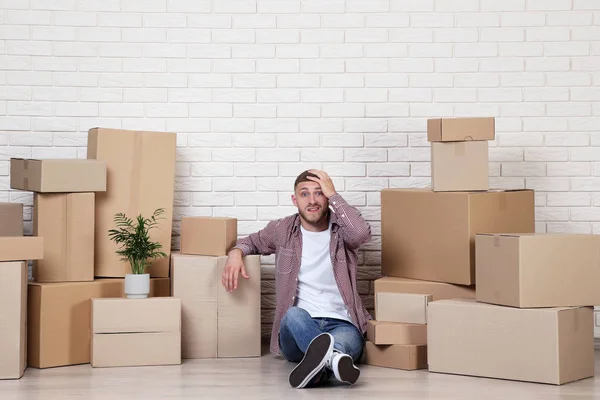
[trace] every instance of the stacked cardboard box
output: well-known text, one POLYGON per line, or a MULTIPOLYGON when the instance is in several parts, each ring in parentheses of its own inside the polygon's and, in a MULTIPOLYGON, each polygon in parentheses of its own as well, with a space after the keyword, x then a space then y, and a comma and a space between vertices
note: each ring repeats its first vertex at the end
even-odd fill
MULTIPOLYGON (((122 212, 133 218, 139 214, 149 217, 158 207, 165 210, 157 230, 152 232, 152 238, 163 244, 163 249, 168 255, 171 245, 171 227, 174 190, 176 133, 131 131, 95 128, 88 132, 87 159, 55 159, 35 160, 11 159, 11 189, 34 191, 33 234, 43 240, 43 260, 35 261, 32 269, 34 281, 28 284, 27 317, 27 362, 29 366, 43 368, 90 363, 91 298, 124 297, 124 277, 129 265, 121 261, 116 253, 117 246, 108 239, 108 230, 114 227, 114 214, 122 212)), ((154 263, 151 268, 150 297, 170 297, 169 258, 154 263)), ((14 245, 4 250, 0 244, 0 255, 14 254, 14 245)))
MULTIPOLYGON (((506 232, 533 233, 535 228, 534 219, 534 193, 530 190, 489 190, 488 169, 488 141, 495 139, 495 122, 493 118, 454 118, 428 120, 428 139, 431 143, 432 187, 428 189, 383 189, 382 194, 382 273, 385 277, 375 281, 375 325, 401 324, 410 322, 415 323, 430 336, 430 329, 427 325, 429 305, 443 299, 475 297, 475 237, 478 232, 506 232)), ((370 335, 366 348, 368 363, 406 369, 427 368, 427 339, 409 342, 402 340, 392 343, 377 343, 377 337, 370 335), (420 357, 409 357, 410 348, 414 354, 424 354, 420 357)))
POLYGON ((600 277, 600 235, 568 234, 481 234, 476 237, 477 292, 475 301, 446 300, 430 304, 429 371, 556 384, 562 384, 594 376, 593 305, 600 304, 600 294, 596 287, 600 277), (455 323, 461 321, 460 327, 455 323))
POLYGON ((260 255, 244 256, 243 260, 249 279, 245 279, 240 275, 237 290, 228 293, 221 284, 221 276, 226 265, 228 252, 235 244, 237 233, 237 220, 233 218, 193 217, 183 217, 181 223, 181 253, 172 254, 171 261, 172 296, 181 299, 182 319, 182 358, 249 357, 256 357, 261 355, 260 307, 261 303, 260 290, 261 274, 260 255))

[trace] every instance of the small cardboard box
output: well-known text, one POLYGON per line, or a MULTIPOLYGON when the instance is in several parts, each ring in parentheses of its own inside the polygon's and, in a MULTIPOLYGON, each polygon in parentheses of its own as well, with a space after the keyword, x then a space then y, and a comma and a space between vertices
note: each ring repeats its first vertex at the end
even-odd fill
MULTIPOLYGON (((91 321, 91 298, 124 297, 124 279, 98 279, 90 282, 44 283, 28 283, 28 363, 29 367, 45 368, 90 363, 91 321)), ((152 278, 150 282, 150 297, 170 297, 170 278, 152 278)))
POLYGON ((368 365, 383 367, 406 370, 427 369, 427 345, 401 345, 397 344, 391 345, 376 345, 370 341, 366 341, 364 349, 364 363, 368 365))
POLYGON ((597 286, 600 281, 600 235, 582 234, 539 234, 477 234, 476 239, 476 261, 477 301, 524 308, 531 307, 587 306, 600 305, 600 291, 597 286))
POLYGON ((495 139, 495 118, 491 117, 473 117, 471 118, 446 118, 428 119, 427 124, 428 142, 434 142, 471 141, 489 141, 495 139))
POLYGON ((0 379, 18 379, 23 376, 26 366, 26 358, 27 352, 26 345, 27 335, 26 337, 27 289, 28 269, 26 261, 0 262, 0 379))
POLYGON ((181 299, 182 309, 182 358, 249 357, 261 356, 261 308, 260 285, 261 279, 260 256, 256 255, 244 257, 245 268, 251 279, 247 280, 240 276, 237 289, 232 293, 226 292, 221 283, 221 276, 227 260, 226 256, 218 257, 191 255, 175 253, 171 256, 172 296, 181 299))
POLYGON ((91 367, 147 366, 154 365, 172 365, 181 364, 181 302, 178 298, 165 297, 163 298, 131 299, 109 298, 91 300, 92 326, 91 367))
POLYGON ((396 292, 378 292, 376 295, 377 299, 375 312, 377 321, 419 324, 427 324, 427 307, 429 302, 432 301, 432 295, 428 294, 394 293, 396 292))
POLYGON ((104 192, 106 188, 107 176, 106 163, 101 161, 82 159, 32 159, 10 158, 10 188, 15 189, 43 193, 104 192))
MULTIPOLYGON (((161 250, 169 256, 171 247, 173 207, 175 183, 176 133, 152 132, 96 128, 88 131, 87 158, 105 162, 108 176, 106 192, 96 194, 95 237, 95 277, 124 277, 130 270, 129 265, 116 252, 119 246, 111 241, 107 232, 115 227, 114 220, 115 213, 123 213, 133 219, 140 215, 147 219, 159 208, 165 209, 156 227, 150 232, 151 240, 159 242, 162 246, 161 250)), ((158 259, 147 269, 152 277, 169 277, 169 257, 158 259)))
POLYGON ((38 260, 43 259, 44 251, 44 239, 40 237, 24 236, 18 237, 0 237, 0 261, 19 261, 38 260))
POLYGON ((467 191, 481 191, 489 189, 489 166, 488 141, 472 141, 470 142, 437 142, 431 143, 431 170, 432 190, 436 192, 467 191))
POLYGON ((404 345, 418 345, 427 343, 427 324, 414 324, 376 321, 374 320, 369 320, 367 326, 367 339, 374 344, 379 345, 401 344, 404 345))
POLYGON ((0 237, 11 236, 23 236, 23 203, 0 203, 0 237))
POLYGON ((428 336, 428 351, 429 371, 465 375, 553 384, 562 384, 594 376, 594 350, 593 307, 523 309, 479 303, 473 299, 437 300, 429 305, 428 336))
POLYGON ((44 237, 44 259, 33 262, 32 274, 35 282, 42 282, 92 281, 94 277, 94 241, 95 193, 76 193, 42 194, 34 193, 33 223, 33 236, 44 237))
POLYGON ((184 254, 214 256, 225 256, 235 245, 237 238, 237 218, 203 217, 182 217, 181 224, 181 253, 184 254))
POLYGON ((444 299, 461 298, 476 298, 475 286, 466 286, 433 281, 428 281, 402 278, 388 277, 384 277, 374 280, 375 303, 377 303, 377 294, 384 292, 422 294, 431 295, 433 301, 444 299))
POLYGON ((499 233, 511 232, 522 233, 535 233, 535 215, 534 192, 530 190, 471 192, 435 192, 425 189, 383 189, 381 193, 382 249, 382 274, 388 276, 469 285, 475 284, 475 235, 480 232, 499 233))

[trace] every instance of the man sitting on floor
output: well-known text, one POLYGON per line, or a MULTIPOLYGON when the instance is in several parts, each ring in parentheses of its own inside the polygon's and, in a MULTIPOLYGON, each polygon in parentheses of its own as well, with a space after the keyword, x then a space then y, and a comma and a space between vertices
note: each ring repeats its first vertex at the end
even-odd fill
POLYGON ((296 388, 310 387, 327 381, 333 373, 337 380, 353 385, 361 373, 355 365, 362 355, 367 322, 371 317, 364 307, 356 286, 358 257, 357 249, 371 239, 371 228, 356 208, 349 205, 335 189, 331 178, 324 171, 310 170, 298 175, 294 185, 293 203, 298 209, 298 213, 269 223, 261 230, 237 241, 236 246, 230 251, 222 279, 223 286, 230 292, 237 288, 239 275, 249 279, 241 257, 252 254, 269 255, 275 253, 276 273, 276 311, 272 331, 270 349, 274 355, 282 354, 288 361, 299 363, 289 375, 289 384, 296 388))

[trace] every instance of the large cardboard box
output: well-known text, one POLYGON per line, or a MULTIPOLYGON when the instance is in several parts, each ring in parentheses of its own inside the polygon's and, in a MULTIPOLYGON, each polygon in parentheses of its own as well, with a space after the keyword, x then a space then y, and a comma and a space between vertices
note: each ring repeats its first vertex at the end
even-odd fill
POLYGON ((408 345, 413 344, 411 345, 427 344, 427 324, 415 324, 377 321, 373 320, 369 320, 367 326, 367 339, 374 344, 379 345, 399 344, 408 345))
POLYGON ((600 235, 582 234, 477 234, 476 239, 476 273, 477 289, 476 297, 477 301, 517 307, 600 306, 600 291, 598 287, 600 280, 600 235))
POLYGON ((489 189, 489 166, 488 141, 470 141, 468 142, 435 142, 431 143, 431 174, 432 190, 438 192, 461 191, 480 191, 489 189))
POLYGON ((0 203, 0 237, 9 236, 23 236, 23 203, 0 203))
POLYGON ((38 260, 43 258, 44 254, 44 238, 40 237, 25 236, 19 237, 10 237, 0 237, 0 261, 17 261, 38 260))
POLYGON ((432 302, 429 306, 428 323, 428 351, 429 371, 553 384, 561 384, 594 376, 593 307, 523 309, 479 303, 472 299, 456 299, 432 302))
POLYGON ((225 256, 235 246, 237 238, 237 219, 224 217, 182 217, 181 224, 181 238, 180 245, 182 254, 202 255, 213 256, 225 256))
POLYGON ((131 299, 108 298, 91 300, 92 326, 91 367, 147 366, 152 365, 170 365, 181 364, 181 300, 170 297, 163 298, 131 299))
MULTIPOLYGON (((127 262, 121 261, 116 252, 119 247, 109 239, 108 230, 115 228, 114 217, 116 213, 124 213, 130 218, 134 219, 140 214, 147 219, 160 207, 165 210, 156 228, 151 231, 151 239, 161 243, 163 252, 170 256, 173 211, 176 147, 176 133, 135 131, 95 128, 88 131, 87 158, 105 161, 107 168, 107 191, 96 195, 95 277, 122 277, 131 270, 127 262)), ((168 277, 169 269, 169 257, 156 260, 148 270, 152 277, 168 277)))
POLYGON ((34 193, 33 223, 33 235, 44 238, 44 256, 42 260, 34 261, 32 272, 34 281, 42 282, 92 281, 94 277, 94 241, 95 193, 76 193, 42 194, 34 193))
POLYGON ((390 345, 376 345, 368 340, 365 342, 363 362, 368 365, 406 370, 427 369, 427 345, 402 345, 398 344, 390 345))
POLYGON ((91 192, 102 192, 106 190, 106 164, 101 161, 82 159, 32 159, 10 158, 10 187, 14 189, 44 193, 91 192))
MULTIPOLYGON (((43 283, 29 283, 28 288, 28 365, 32 367, 44 368, 90 363, 91 317, 91 298, 124 297, 124 279, 99 279, 91 282, 43 283)), ((150 297, 170 297, 170 278, 152 278, 150 284, 150 297)))
POLYGON ((515 232, 520 233, 535 233, 534 191, 530 190, 518 190, 475 192, 435 192, 425 189, 383 189, 381 193, 382 203, 382 275, 468 285, 475 284, 475 235, 480 232, 495 233, 515 232))
POLYGON ((495 139, 495 118, 491 117, 472 117, 470 118, 444 118, 428 119, 427 126, 428 141, 433 142, 472 141, 487 141, 495 139))
POLYGON ((249 357, 261 356, 261 338, 260 285, 261 279, 260 256, 256 255, 244 257, 244 261, 249 280, 240 277, 238 287, 233 293, 226 292, 221 283, 222 272, 227 260, 227 256, 217 257, 190 255, 175 253, 171 255, 172 296, 181 299, 182 309, 182 358, 249 357))
POLYGON ((379 321, 404 323, 423 324, 427 324, 427 307, 429 302, 432 301, 432 295, 428 294, 396 293, 398 292, 379 292, 375 295, 377 298, 375 310, 376 318, 379 321))
POLYGON ((28 269, 26 261, 18 262, 0 262, 0 379, 18 379, 22 377, 25 371, 27 350, 26 345, 26 335, 27 289, 28 269))

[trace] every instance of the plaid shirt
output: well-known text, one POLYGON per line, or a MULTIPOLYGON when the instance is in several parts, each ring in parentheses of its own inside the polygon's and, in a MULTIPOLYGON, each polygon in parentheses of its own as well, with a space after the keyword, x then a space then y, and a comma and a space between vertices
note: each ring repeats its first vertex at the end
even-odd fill
MULTIPOLYGON (((244 256, 251 254, 269 255, 275 253, 276 273, 276 310, 271 334, 270 351, 274 354, 279 354, 278 338, 281 321, 287 310, 295 304, 297 285, 302 253, 302 236, 300 228, 300 215, 296 214, 277 220, 269 222, 265 228, 242 239, 238 240, 235 247, 241 250, 244 256)), ((336 282, 353 323, 363 335, 366 331, 367 321, 373 318, 364 307, 356 287, 358 256, 357 251, 359 247, 371 239, 371 229, 369 224, 363 219, 358 210, 347 203, 339 193, 329 197, 331 230, 330 253, 336 282)))

